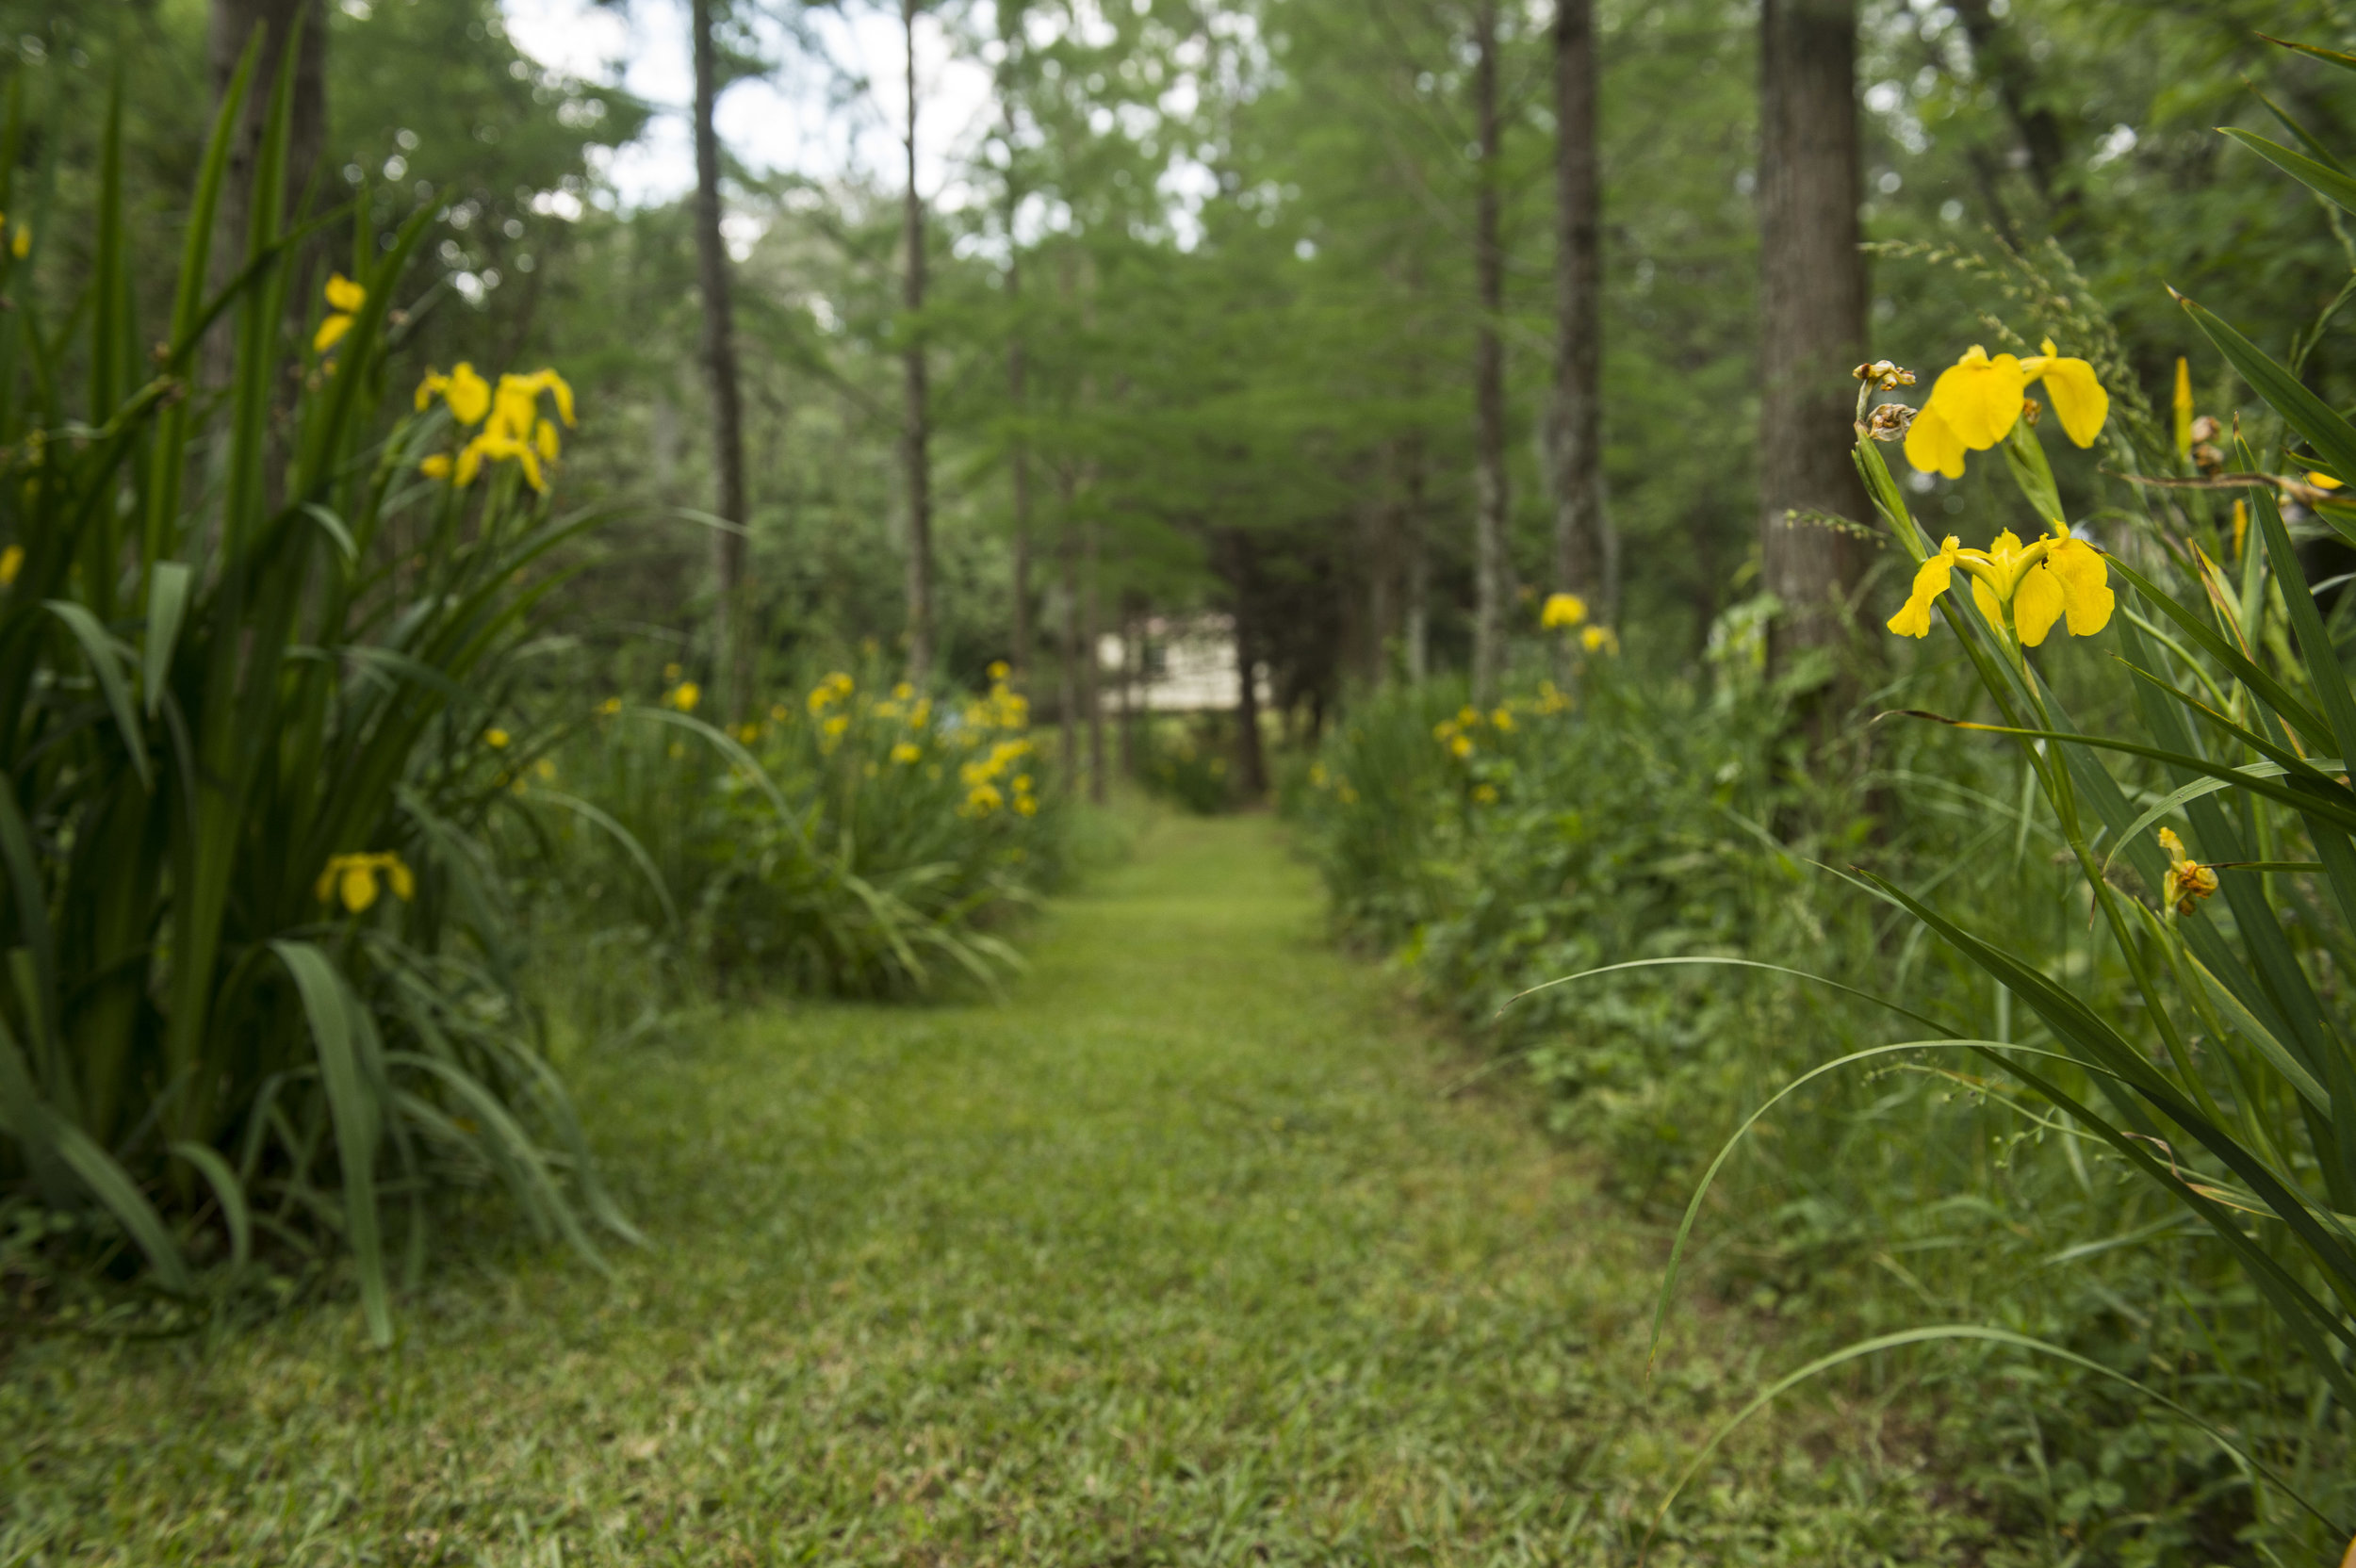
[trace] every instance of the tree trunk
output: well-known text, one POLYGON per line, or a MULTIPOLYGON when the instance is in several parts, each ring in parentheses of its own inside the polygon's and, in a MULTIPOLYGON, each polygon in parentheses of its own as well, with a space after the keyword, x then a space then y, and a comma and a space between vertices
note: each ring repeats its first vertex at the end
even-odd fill
POLYGON ((1078 592, 1076 556, 1070 529, 1074 487, 1068 472, 1061 476, 1064 526, 1057 542, 1063 603, 1059 629, 1060 678, 1058 698, 1058 713, 1064 780, 1067 791, 1076 791, 1080 768, 1078 727, 1078 592))
POLYGON ((714 123, 718 69, 712 29, 713 0, 690 0, 695 82, 694 124, 697 182, 694 204, 703 321, 702 352, 712 398, 717 492, 715 513, 727 526, 713 534, 715 674, 726 718, 742 719, 751 686, 752 644, 748 622, 746 505, 740 382, 733 335, 729 266, 721 230, 720 150, 714 123))
POLYGON ((1260 713, 1256 683, 1258 643, 1253 589, 1256 576, 1252 547, 1246 536, 1237 531, 1228 535, 1235 610, 1234 622, 1238 680, 1236 760, 1239 791, 1247 800, 1258 801, 1267 792, 1267 776, 1260 732, 1260 713))
POLYGON ((286 185, 286 212, 290 218, 306 192, 323 146, 326 122, 324 66, 327 32, 324 0, 212 0, 208 22, 208 73, 215 103, 219 104, 257 25, 266 29, 259 59, 230 149, 221 201, 222 221, 236 253, 228 258, 228 276, 239 270, 251 215, 254 165, 277 73, 281 69, 286 44, 300 24, 302 35, 293 71, 286 185))
MULTIPOLYGON (((1012 648, 1009 661, 1016 688, 1026 691, 1034 641, 1030 580, 1031 502, 1028 437, 1020 425, 1026 416, 1027 396, 1025 353, 1019 332, 1008 347, 1008 386, 1010 402, 1018 427, 1011 456, 1012 518, 1012 648)), ((1010 262, 1006 284, 1010 302, 1020 300, 1019 262, 1010 262)))
POLYGON ((1499 234, 1497 0, 1480 0, 1476 9, 1475 109, 1480 153, 1476 198, 1475 265, 1479 309, 1474 368, 1476 416, 1476 610, 1472 679, 1475 700, 1484 706, 1495 698, 1503 667, 1506 599, 1508 595, 1505 399, 1502 345, 1499 333, 1503 305, 1503 258, 1499 234))
POLYGON ((921 685, 930 674, 934 653, 934 614, 928 447, 929 437, 927 368, 920 320, 925 299, 924 215, 917 186, 918 106, 914 28, 919 0, 902 0, 907 90, 904 302, 907 313, 905 360, 906 409, 904 449, 908 507, 908 553, 906 571, 908 678, 921 685))
POLYGON ((1382 686, 1387 669, 1397 613, 1394 601, 1399 567, 1401 502, 1395 484, 1398 466, 1396 438, 1386 438, 1379 445, 1377 461, 1378 487, 1375 496, 1360 512, 1360 566, 1364 579, 1363 626, 1356 648, 1357 678, 1368 692, 1382 686))
POLYGON ((1759 461, 1764 586, 1782 601, 1783 611, 1771 638, 1771 661, 1782 667, 1795 652, 1839 642, 1846 632, 1845 596, 1863 568, 1863 552, 1847 533, 1787 515, 1809 509, 1862 520, 1868 504, 1850 460, 1855 384, 1848 372, 1865 354, 1866 278, 1858 231, 1859 146, 1854 86, 1856 0, 1764 0, 1761 20, 1761 406, 1759 461))
POLYGON ((1082 656, 1082 702, 1087 712, 1090 800, 1103 804, 1106 790, 1105 748, 1103 717, 1100 646, 1102 630, 1101 579, 1101 527, 1093 515, 1084 523, 1085 572, 1084 594, 1085 619, 1082 656))
POLYGON ((1133 781, 1137 777, 1137 678, 1143 657, 1142 618, 1140 608, 1130 596, 1124 595, 1122 608, 1121 673, 1119 686, 1120 739, 1119 761, 1122 778, 1133 781))
POLYGON ((1595 138, 1596 70, 1593 0, 1556 0, 1555 43, 1558 349, 1550 450, 1554 496, 1553 564, 1556 590, 1579 596, 1601 615, 1606 610, 1600 455, 1600 292, 1599 186, 1595 138))
MULTIPOLYGON (((324 0, 212 0, 208 20, 207 70, 214 104, 221 103, 256 27, 264 29, 261 50, 231 142, 218 220, 207 270, 213 291, 224 289, 245 266, 252 228, 255 166, 276 77, 285 57, 286 43, 300 24, 301 37, 293 63, 284 220, 292 220, 310 188, 324 142, 326 123, 325 58, 327 33, 324 0)), ((233 374, 234 333, 225 318, 207 336, 202 357, 203 378, 208 385, 225 385, 233 374)), ((299 275, 286 296, 291 329, 297 331, 311 302, 299 275)))
POLYGON ((1408 681, 1421 687, 1430 675, 1430 554, 1425 500, 1424 446, 1420 430, 1410 430, 1402 439, 1403 488, 1401 517, 1405 559, 1403 622, 1404 656, 1408 681))

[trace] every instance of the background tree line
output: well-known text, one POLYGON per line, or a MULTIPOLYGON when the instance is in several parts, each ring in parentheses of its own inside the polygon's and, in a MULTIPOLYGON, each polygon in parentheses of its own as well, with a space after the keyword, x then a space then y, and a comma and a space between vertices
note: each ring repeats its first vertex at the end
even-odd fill
MULTIPOLYGON (((905 167, 820 177, 744 167, 710 129, 729 87, 823 43, 806 10, 738 0, 636 6, 637 24, 693 30, 698 189, 671 204, 620 208, 597 172, 655 111, 612 86, 552 74, 508 39, 496 0, 141 0, 105 11, 15 0, 6 30, 37 106, 94 103, 93 83, 123 74, 139 242, 169 245, 203 119, 235 45, 257 23, 303 35, 296 151, 319 207, 365 189, 381 214, 433 208, 434 280, 412 302, 402 353, 421 368, 474 343, 567 368, 600 412, 567 460, 587 493, 642 504, 598 546, 608 559, 570 591, 574 630, 614 660, 690 660, 740 711, 770 670, 871 639, 960 681, 1005 657, 1046 708, 1090 712, 1091 640, 1153 611, 1226 610, 1287 711, 1314 724, 1352 686, 1459 666, 1492 683, 1546 592, 1574 591, 1628 631, 1631 657, 1666 668, 1698 658, 1724 610, 1770 590, 1782 606, 1779 662, 1841 634, 1829 594, 1854 591, 1874 552, 1844 532, 1788 514, 1862 514, 1844 452, 1848 363, 1969 339, 1997 284, 1919 253, 2060 244, 2117 314, 2148 386, 2189 346, 2164 296, 2236 272, 2267 280, 2243 316, 2255 335, 2284 344, 2346 276, 2347 238, 2306 197, 2251 174, 2209 127, 2266 120, 2244 75, 2322 133, 2346 126, 2351 105, 2323 66, 2263 54, 2259 35, 2329 32, 2315 5, 1864 4, 1844 0, 1527 5, 1482 0, 1149 0, 892 8, 909 39, 931 27, 990 74, 995 99, 979 124, 904 123, 905 167), (943 152, 951 190, 920 182, 917 144, 943 152)), ((96 130, 83 116, 35 113, 52 201, 92 178, 96 130)), ((828 60, 845 102, 925 103, 925 82, 871 83, 828 60)), ((2324 341, 2308 362, 2320 385, 2345 390, 2344 351, 2324 341)), ((1966 480, 1928 503, 1962 514, 1984 500, 1966 480)), ((62 247, 45 260, 64 279, 85 261, 62 247)))

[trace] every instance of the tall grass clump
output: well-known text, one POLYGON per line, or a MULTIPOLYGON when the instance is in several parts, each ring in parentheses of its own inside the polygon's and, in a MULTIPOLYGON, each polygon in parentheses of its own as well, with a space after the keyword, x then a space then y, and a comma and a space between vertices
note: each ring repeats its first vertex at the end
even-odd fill
MULTIPOLYGON (((734 726, 707 719, 702 689, 675 664, 637 700, 614 694, 539 759, 518 758, 517 777, 548 853, 540 910, 554 940, 599 949, 657 943, 672 955, 666 984, 744 993, 768 988, 816 996, 901 998, 932 994, 950 982, 992 987, 1021 964, 1003 931, 1065 874, 1069 809, 1048 781, 1030 729, 1027 705, 997 666, 980 694, 922 693, 869 662, 859 673, 828 668, 734 726)), ((606 1034, 642 1021, 644 995, 575 998, 581 1028, 606 1034)))
MULTIPOLYGON (((477 689, 493 685, 553 574, 541 564, 581 524, 550 514, 543 490, 571 399, 556 377, 435 377, 387 431, 379 422, 397 287, 429 214, 383 237, 357 205, 350 258, 320 285, 327 220, 286 220, 290 74, 271 81, 246 233, 225 288, 206 286, 232 131, 255 70, 251 47, 220 110, 192 199, 168 322, 142 323, 123 213, 122 104, 109 106, 88 277, 50 299, 37 234, 0 260, 0 1201, 77 1234, 120 1274, 139 1258, 155 1287, 187 1298, 208 1262, 244 1263, 265 1245, 298 1257, 349 1252, 373 1338, 389 1339, 393 1270, 417 1274, 431 1245, 435 1189, 500 1181, 535 1228, 596 1256, 590 1228, 631 1233, 598 1184, 568 1104, 516 1000, 502 885, 484 850, 483 817, 506 794, 484 755, 477 689), (229 343, 226 384, 203 385, 198 369, 211 333, 229 343)), ((14 210, 23 124, 12 109, 0 153, 0 208, 14 210)))
MULTIPOLYGON (((1972 349, 1940 376, 1921 411, 1869 401, 1907 378, 1893 368, 1863 372, 1857 464, 1884 519, 1917 570, 1891 631, 1928 637, 1935 607, 1970 659, 1992 720, 1918 715, 2012 739, 2063 841, 2090 913, 2124 971, 2107 991, 2090 993, 2053 972, 2045 952, 1979 931, 1928 891, 1867 874, 1866 881, 2027 1006, 2040 1027, 2019 1041, 1955 1041, 2025 1093, 2024 1113, 2108 1153, 2181 1209, 2238 1267, 2269 1320, 2278 1350, 2313 1386, 2302 1407, 2246 1410, 2235 1447, 2298 1504, 2276 1522, 2307 1553, 2338 1550, 2356 1527, 2356 1491, 2348 1478, 2349 1412, 2356 1398, 2356 1032, 2345 979, 2356 956, 2356 809, 2346 759, 2356 755, 2356 696, 2285 522, 2285 505, 2356 541, 2356 514, 2333 494, 2356 477, 2356 428, 2218 315, 2183 299, 2185 313, 2280 421, 2266 433, 2197 427, 2187 377, 2180 376, 2172 452, 2150 419, 2117 420, 2108 453, 2146 503, 2103 550, 2070 522, 2022 397, 2038 377, 2070 440, 2088 448, 2102 434, 2110 400, 2095 364, 2044 351, 2026 359, 1972 349), (1876 443, 1900 438, 1914 467, 1960 473, 1968 452, 1999 449, 2032 516, 2030 543, 2003 532, 1984 553, 1932 537, 1913 520, 1876 443), (2135 689, 2131 713, 2088 727, 2031 655, 2059 624, 2080 637, 2111 630, 2135 689)), ((2356 184, 2330 163, 2245 132, 2228 132, 2330 201, 2356 211, 2356 184)))

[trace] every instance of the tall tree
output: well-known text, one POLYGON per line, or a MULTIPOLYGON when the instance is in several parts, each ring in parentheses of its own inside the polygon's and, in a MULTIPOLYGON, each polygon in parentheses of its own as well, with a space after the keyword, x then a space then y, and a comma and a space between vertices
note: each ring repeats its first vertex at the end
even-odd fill
POLYGON ((925 214, 918 187, 917 142, 919 120, 916 42, 917 0, 901 0, 905 51, 906 138, 904 333, 905 426, 903 442, 908 514, 906 577, 908 678, 921 684, 931 672, 934 651, 934 600, 929 461, 929 393, 922 316, 925 301, 925 214))
MULTIPOLYGON (((1017 428, 1010 462, 1012 513, 1010 578, 1012 614, 1010 664, 1017 688, 1027 690, 1034 637, 1030 579, 1032 514, 1028 437, 1021 423, 1025 416, 1027 395, 1025 351, 1019 325, 1007 351, 1008 396, 1017 428)), ((1005 285, 1010 301, 1020 306, 1020 256, 1009 263, 1005 285)))
MULTIPOLYGON (((216 103, 226 89, 257 26, 266 31, 258 69, 231 147, 223 198, 224 219, 240 246, 250 216, 254 168, 273 81, 281 66, 286 42, 301 31, 293 73, 286 188, 290 205, 301 199, 318 162, 326 133, 325 63, 327 32, 324 0, 211 0, 208 32, 208 71, 216 103)), ((242 256, 241 250, 229 258, 233 271, 242 256)))
POLYGON ((1244 529, 1231 529, 1225 538, 1229 578, 1233 590, 1235 647, 1237 666, 1237 780, 1240 792, 1247 800, 1257 800, 1267 793, 1267 767, 1260 728, 1258 673, 1261 657, 1259 586, 1255 544, 1244 529))
POLYGON ((1015 433, 1010 454, 1012 646, 1009 659, 1016 687, 1027 691, 1034 636, 1030 578, 1032 510, 1029 436, 1027 426, 1027 368, 1022 303, 1022 252, 1016 231, 1023 192, 1014 162, 1017 156, 1015 114, 1010 95, 1004 99, 1005 135, 1007 161, 1005 219, 1009 257, 1004 279, 1005 298, 1013 327, 1007 344, 1007 392, 1015 433))
POLYGON ((1600 429, 1601 332, 1598 156, 1596 145, 1596 71, 1594 0, 1558 0, 1553 30, 1556 117, 1555 176, 1557 206, 1557 362, 1549 443, 1554 498, 1553 574, 1557 590, 1580 596, 1605 613, 1600 429))
POLYGON ((1082 700, 1087 711, 1090 800, 1102 804, 1107 792, 1100 652, 1103 629, 1101 589, 1102 531, 1099 519, 1092 514, 1083 522, 1085 559, 1082 700))
POLYGON ((1858 520, 1866 516, 1866 498, 1849 458, 1855 387, 1847 371, 1865 357, 1866 278, 1858 228, 1859 138, 1855 94, 1856 0, 1764 0, 1761 10, 1760 179, 1760 445, 1761 554, 1764 586, 1780 599, 1785 611, 1771 638, 1771 658, 1781 664, 1795 651, 1835 643, 1845 631, 1841 600, 1863 568, 1862 551, 1850 534, 1792 514, 1818 512, 1858 520))
POLYGON ((729 267, 721 228, 720 150, 713 118, 720 87, 713 0, 690 0, 695 84, 694 126, 697 181, 694 205, 702 312, 702 353, 712 399, 717 488, 715 512, 724 526, 713 533, 714 629, 715 664, 725 714, 731 720, 741 718, 749 697, 752 671, 746 539, 747 509, 744 474, 740 379, 734 338, 729 267))
POLYGON ((1508 576, 1505 385, 1501 335, 1504 260, 1500 235, 1497 7, 1495 0, 1477 0, 1474 15, 1476 58, 1474 87, 1479 158, 1476 192, 1475 267, 1479 311, 1474 361, 1476 432, 1476 607, 1472 678, 1476 700, 1484 704, 1494 698, 1502 674, 1508 576))
MULTIPOLYGON (((225 286, 244 264, 252 220, 255 167, 273 85, 286 59, 287 41, 299 38, 293 57, 286 186, 288 218, 307 194, 323 148, 327 130, 326 73, 327 25, 323 0, 212 0, 208 20, 207 68, 215 104, 222 99, 257 28, 263 33, 260 55, 230 147, 217 235, 208 266, 215 288, 225 286)), ((232 337, 224 327, 207 339, 205 379, 217 383, 228 380, 232 337)), ((288 311, 298 320, 311 304, 305 289, 289 289, 288 311)))
POLYGON ((1080 769, 1078 730, 1079 602, 1076 554, 1072 529, 1074 487, 1068 468, 1059 474, 1062 523, 1056 545, 1061 581, 1061 613, 1058 628, 1059 678, 1057 710, 1064 787, 1069 792, 1076 788, 1080 769))

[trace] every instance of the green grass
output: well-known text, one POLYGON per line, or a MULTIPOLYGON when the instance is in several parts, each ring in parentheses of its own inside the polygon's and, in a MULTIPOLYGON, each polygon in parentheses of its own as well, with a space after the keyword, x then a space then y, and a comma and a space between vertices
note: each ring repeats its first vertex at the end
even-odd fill
MULTIPOLYGON (((1003 1004, 782 1007, 736 1015, 685 1043, 593 1059, 578 1070, 593 1136, 650 1245, 606 1282, 566 1255, 477 1240, 401 1310, 400 1343, 379 1353, 341 1295, 191 1341, 108 1346, 54 1337, 15 1345, 0 1380, 0 1562, 820 1563, 1630 1562, 1660 1495, 1713 1421, 1788 1358, 1734 1312, 1704 1306, 1678 1316, 1647 1402, 1633 1406, 1661 1240, 1611 1209, 1499 1074, 1453 1096, 1471 1066, 1402 1008, 1384 976, 1327 948, 1309 878, 1264 820, 1163 822, 1130 862, 1055 907, 1030 942, 1034 967, 1003 1004)), ((1940 1509, 1908 1427, 1850 1392, 1760 1421, 1682 1505, 1653 1561, 1871 1562, 1962 1560, 1971 1519, 1940 1509)))

